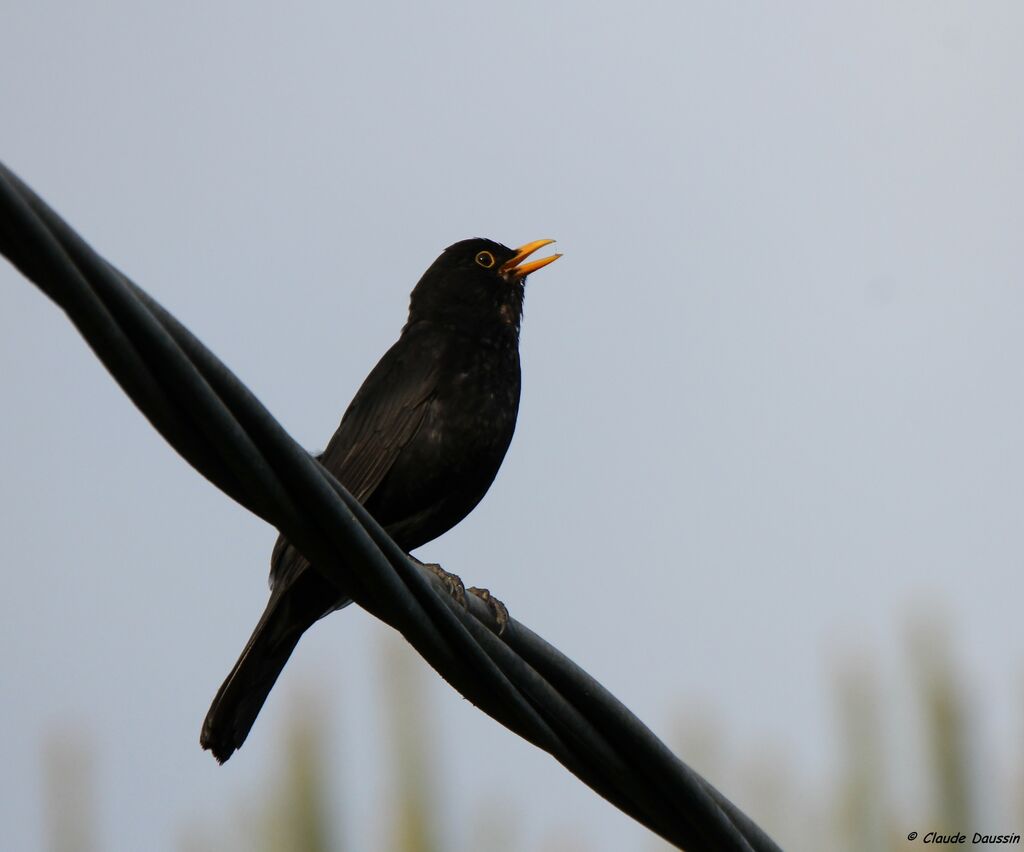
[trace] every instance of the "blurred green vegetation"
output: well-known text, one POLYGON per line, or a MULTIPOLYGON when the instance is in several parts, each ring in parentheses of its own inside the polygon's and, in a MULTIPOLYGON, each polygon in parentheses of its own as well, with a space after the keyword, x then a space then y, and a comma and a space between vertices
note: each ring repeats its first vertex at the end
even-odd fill
POLYGON ((95 788, 93 783, 95 759, 86 733, 81 730, 63 730, 53 734, 44 745, 43 760, 44 816, 47 826, 47 848, 52 852, 92 852, 99 849, 97 825, 97 803, 92 799, 95 788))
MULTIPOLYGON (((830 850, 857 852, 905 852, 919 847, 905 838, 910 831, 970 832, 986 829, 974 822, 979 793, 965 680, 955 665, 948 636, 936 627, 920 626, 909 631, 904 676, 898 689, 883 689, 878 668, 861 659, 839 665, 834 681, 836 748, 828 775, 812 785, 801 782, 783 746, 760 743, 735 760, 715 714, 677 713, 673 744, 683 758, 730 796, 790 852, 830 850), (911 737, 894 733, 902 702, 911 709, 911 737)), ((500 791, 480 793, 476 802, 463 802, 457 825, 442 823, 436 774, 430 770, 444 757, 437 747, 423 685, 431 675, 397 637, 390 637, 380 650, 388 677, 381 700, 387 734, 381 750, 390 762, 389 787, 379 795, 386 819, 378 848, 396 852, 439 852, 450 849, 495 852, 523 850, 515 803, 501 800, 500 791)), ((297 700, 282 739, 280 766, 254 787, 261 797, 237 813, 237 836, 223 837, 197 826, 184 826, 177 847, 184 852, 239 849, 267 852, 342 852, 346 851, 343 798, 326 763, 329 710, 312 694, 297 700)), ((45 811, 49 852, 88 852, 99 848, 96 803, 92 798, 95 759, 82 732, 54 736, 44 749, 45 811)), ((568 815, 565 822, 542 833, 542 850, 586 852, 585 825, 574 829, 568 815)), ((986 824, 1004 832, 1020 830, 1024 801, 1019 793, 1005 802, 1005 813, 986 805, 986 824)), ((652 835, 635 847, 646 852, 670 848, 652 835)))

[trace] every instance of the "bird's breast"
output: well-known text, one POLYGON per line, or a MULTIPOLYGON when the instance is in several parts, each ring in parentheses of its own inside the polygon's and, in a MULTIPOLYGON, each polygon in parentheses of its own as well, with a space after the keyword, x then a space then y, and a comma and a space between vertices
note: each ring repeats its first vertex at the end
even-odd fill
POLYGON ((448 373, 449 379, 440 385, 432 402, 430 425, 433 440, 446 444, 453 453, 471 454, 475 450, 489 450, 497 446, 508 444, 517 418, 521 387, 518 358, 500 357, 497 352, 479 353, 455 370, 448 373))
POLYGON ((378 517, 402 546, 409 550, 436 537, 461 520, 477 504, 492 483, 512 439, 518 411, 520 388, 518 353, 511 357, 493 350, 475 353, 462 346, 456 362, 449 361, 436 372, 441 377, 426 405, 427 411, 417 432, 403 450, 367 508, 380 511, 378 517))

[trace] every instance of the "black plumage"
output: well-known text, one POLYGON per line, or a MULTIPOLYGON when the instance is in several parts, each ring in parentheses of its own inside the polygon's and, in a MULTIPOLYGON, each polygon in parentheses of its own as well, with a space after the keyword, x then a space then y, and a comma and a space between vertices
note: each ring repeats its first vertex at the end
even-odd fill
MULTIPOLYGON (((560 256, 525 262, 525 258, 552 240, 539 240, 514 250, 489 240, 471 238, 448 247, 426 271, 412 292, 408 319, 397 342, 383 356, 355 395, 320 460, 407 552, 438 537, 461 521, 483 497, 498 471, 514 432, 520 396, 519 333, 526 275, 560 256)), ((271 556, 270 600, 239 660, 216 695, 203 726, 200 741, 221 763, 242 745, 274 683, 305 630, 323 616, 352 602, 318 573, 282 535, 271 556)))

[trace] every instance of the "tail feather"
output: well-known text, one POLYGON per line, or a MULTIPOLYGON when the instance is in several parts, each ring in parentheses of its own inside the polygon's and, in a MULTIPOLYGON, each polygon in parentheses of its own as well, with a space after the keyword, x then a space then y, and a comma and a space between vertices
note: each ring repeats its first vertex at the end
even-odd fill
POLYGON ((304 631, 312 624, 295 619, 285 597, 272 598, 237 662, 216 695, 202 727, 200 743, 203 748, 211 751, 219 763, 224 763, 244 742, 270 692, 304 631))
POLYGON ((218 762, 223 763, 243 744, 276 681, 304 632, 321 617, 352 602, 350 598, 340 596, 337 588, 308 566, 299 554, 278 556, 283 537, 275 548, 273 590, 268 604, 240 657, 216 695, 203 725, 200 737, 200 746, 211 751, 218 762))

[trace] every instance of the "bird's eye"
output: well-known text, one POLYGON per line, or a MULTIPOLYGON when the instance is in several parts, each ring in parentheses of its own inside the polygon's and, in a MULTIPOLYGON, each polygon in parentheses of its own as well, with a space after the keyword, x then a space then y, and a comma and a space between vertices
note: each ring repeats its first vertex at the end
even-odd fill
POLYGON ((476 263, 481 266, 488 269, 494 266, 495 260, 494 255, 487 251, 481 251, 475 258, 476 263))

